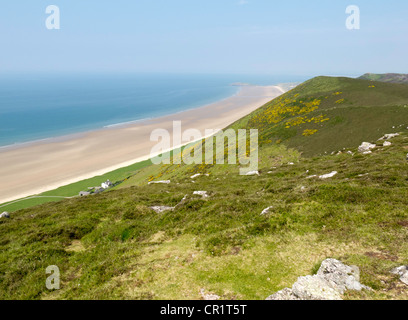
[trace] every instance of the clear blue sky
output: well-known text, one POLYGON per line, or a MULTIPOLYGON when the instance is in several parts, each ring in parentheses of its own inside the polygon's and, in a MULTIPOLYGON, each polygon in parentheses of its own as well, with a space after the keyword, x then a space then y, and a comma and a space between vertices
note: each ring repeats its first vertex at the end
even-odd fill
POLYGON ((161 72, 204 73, 260 73, 280 75, 356 75, 368 72, 408 72, 408 1, 404 0, 284 0, 141 0, 2 0, 0 4, 0 73, 19 72, 161 72), (45 7, 53 4, 58 5, 61 11, 61 30, 47 30, 45 26, 45 7), (361 12, 361 29, 350 31, 345 28, 346 7, 352 4, 359 5, 361 12))

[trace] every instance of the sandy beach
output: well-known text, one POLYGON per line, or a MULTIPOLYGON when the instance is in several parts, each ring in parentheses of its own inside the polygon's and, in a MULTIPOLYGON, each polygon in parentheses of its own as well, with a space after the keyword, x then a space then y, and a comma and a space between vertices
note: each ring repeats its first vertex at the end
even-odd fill
POLYGON ((204 135, 205 129, 222 129, 285 92, 280 86, 243 86, 238 94, 218 102, 198 108, 154 119, 121 125, 84 133, 0 149, 0 176, 3 182, 0 186, 0 203, 6 202, 52 190, 61 186, 109 172, 114 170, 149 158, 150 151, 157 142, 150 142, 150 135, 153 130, 160 128, 172 132, 173 121, 181 121, 183 130, 192 128, 200 130, 204 135))

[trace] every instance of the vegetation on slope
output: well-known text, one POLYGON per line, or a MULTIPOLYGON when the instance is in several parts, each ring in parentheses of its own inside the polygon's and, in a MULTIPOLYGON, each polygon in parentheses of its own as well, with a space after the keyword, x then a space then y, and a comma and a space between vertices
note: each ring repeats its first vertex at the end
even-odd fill
POLYGON ((373 288, 373 292, 347 293, 347 299, 408 299, 406 288, 389 271, 394 267, 408 263, 408 163, 406 159, 408 145, 407 114, 408 94, 406 86, 382 83, 373 87, 369 81, 320 77, 309 81, 234 124, 232 128, 259 128, 261 136, 260 161, 260 176, 239 176, 237 165, 169 165, 145 167, 113 190, 89 197, 45 204, 13 213, 12 219, 0 219, 0 299, 53 299, 201 299, 201 289, 227 299, 264 299, 280 289, 291 286, 299 276, 313 273, 325 258, 336 258, 347 264, 355 264, 361 268, 362 283, 373 288), (50 265, 60 266, 62 281, 61 290, 50 291, 45 288, 45 268, 50 265), (377 142, 378 146, 370 155, 357 154, 356 147, 363 141, 377 142), (392 140, 393 146, 384 148, 378 140, 384 133, 401 132, 400 136, 392 140), (176 210, 159 213, 152 211, 151 206, 177 206, 176 210), (339 171, 335 177, 325 180, 309 176, 326 174, 332 171, 339 171), (148 181, 170 179, 170 185, 148 185, 148 181), (353 120, 354 109, 362 110, 357 113, 373 121, 353 120), (210 197, 193 196, 193 191, 206 190, 210 197), (342 109, 342 121, 334 121, 338 109, 342 109), (334 155, 318 155, 344 149, 343 153, 334 155), (359 124, 353 136, 347 132, 359 124), (303 158, 296 148, 311 156, 303 158), (272 207, 268 214, 260 215, 267 207, 272 207), (209 174, 192 179, 195 173, 209 174), (304 136, 306 130, 319 130, 304 136))

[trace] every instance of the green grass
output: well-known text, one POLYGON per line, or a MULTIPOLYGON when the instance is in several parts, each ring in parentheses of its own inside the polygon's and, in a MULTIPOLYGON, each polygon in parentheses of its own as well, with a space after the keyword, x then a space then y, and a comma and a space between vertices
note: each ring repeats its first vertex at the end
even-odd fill
MULTIPOLYGON (((363 282, 379 291, 373 298, 381 298, 385 289, 391 288, 398 282, 386 273, 393 266, 408 263, 407 235, 408 208, 408 165, 405 159, 408 137, 407 133, 393 141, 394 145, 387 149, 378 149, 372 156, 346 155, 303 158, 295 166, 281 165, 268 175, 269 166, 261 167, 261 177, 240 176, 235 173, 220 173, 198 178, 194 184, 188 176, 176 178, 170 185, 143 185, 124 188, 87 198, 64 200, 56 204, 50 203, 16 212, 12 219, 0 221, 1 298, 48 299, 114 299, 118 298, 153 299, 199 299, 201 287, 224 298, 263 299, 272 293, 294 282, 298 276, 312 273, 318 263, 329 257, 338 258, 347 263, 356 263, 362 267, 363 282), (62 275, 62 290, 50 293, 44 286, 46 266, 54 264, 60 266, 62 275), (157 215, 149 207, 155 205, 175 206, 187 193, 188 201, 176 210, 157 215), (306 179, 307 175, 325 173, 338 169, 339 174, 331 180, 306 179), (191 194, 197 190, 207 190, 211 196, 205 200, 191 194), (265 216, 260 215, 263 209, 273 205, 272 213, 265 216), (71 251, 72 245, 84 249, 71 251)), ((391 289, 383 298, 404 297, 391 289)))
POLYGON ((57 189, 38 194, 39 198, 22 199, 15 201, 8 202, 11 204, 5 203, 0 205, 0 210, 3 211, 12 212, 23 209, 46 203, 59 201, 56 197, 66 198, 76 196, 78 195, 80 191, 87 191, 89 187, 99 186, 108 179, 114 183, 118 182, 125 181, 133 175, 139 170, 148 166, 151 165, 151 161, 147 160, 130 166, 121 168, 100 176, 96 176, 92 178, 84 180, 61 187, 57 189))
POLYGON ((408 94, 398 85, 385 84, 370 103, 367 81, 338 78, 317 78, 285 95, 297 99, 314 99, 329 93, 344 91, 345 102, 332 109, 329 99, 323 100, 318 109, 309 114, 324 112, 329 118, 315 135, 305 137, 297 132, 303 128, 289 128, 297 131, 288 135, 282 123, 266 125, 252 121, 256 115, 263 114, 269 104, 234 124, 232 128, 249 128, 258 124, 264 139, 260 149, 259 176, 239 176, 237 165, 172 165, 154 166, 136 165, 107 176, 69 186, 51 194, 69 195, 107 178, 113 181, 131 176, 113 190, 93 196, 46 203, 13 212, 11 219, 0 219, 0 299, 201 299, 200 290, 218 295, 223 299, 264 299, 273 293, 293 284, 298 277, 315 273, 323 259, 334 258, 360 267, 362 283, 373 288, 372 292, 348 292, 344 299, 408 299, 407 292, 398 279, 388 273, 392 268, 408 263, 408 163, 405 158, 408 151, 408 131, 406 127, 391 128, 403 124, 406 114, 403 104, 408 94), (400 136, 392 140, 392 147, 377 147, 371 155, 358 155, 356 148, 362 141, 375 142, 385 133, 400 132, 400 136), (45 268, 50 265, 58 265, 61 271, 61 290, 50 291, 45 288, 45 268), (156 214, 150 206, 176 206, 187 194, 187 199, 173 211, 156 214), (328 180, 308 179, 310 175, 320 175, 338 170, 338 175, 328 180), (147 185, 152 180, 171 179, 171 185, 147 185), (207 191, 211 197, 204 199, 192 193, 201 190, 207 191), (344 148, 354 153, 329 154, 344 148), (270 214, 261 215, 262 210, 271 206, 270 214), (194 179, 189 178, 196 173, 209 173, 194 179), (388 96, 387 89, 396 94, 388 96))

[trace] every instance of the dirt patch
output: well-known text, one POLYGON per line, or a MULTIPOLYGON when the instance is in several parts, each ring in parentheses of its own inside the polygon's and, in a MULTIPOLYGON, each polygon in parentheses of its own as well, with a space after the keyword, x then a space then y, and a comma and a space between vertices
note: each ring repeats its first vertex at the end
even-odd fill
POLYGON ((405 220, 398 222, 399 225, 404 227, 408 228, 408 220, 405 220))
POLYGON ((231 250, 230 254, 233 255, 238 255, 241 251, 241 247, 233 247, 231 250))
POLYGON ((83 245, 81 241, 77 240, 74 240, 71 245, 66 248, 65 250, 68 252, 81 252, 86 250, 86 249, 83 245))
POLYGON ((398 261, 398 257, 396 256, 391 255, 386 253, 380 252, 366 252, 365 255, 369 257, 381 260, 398 261))

